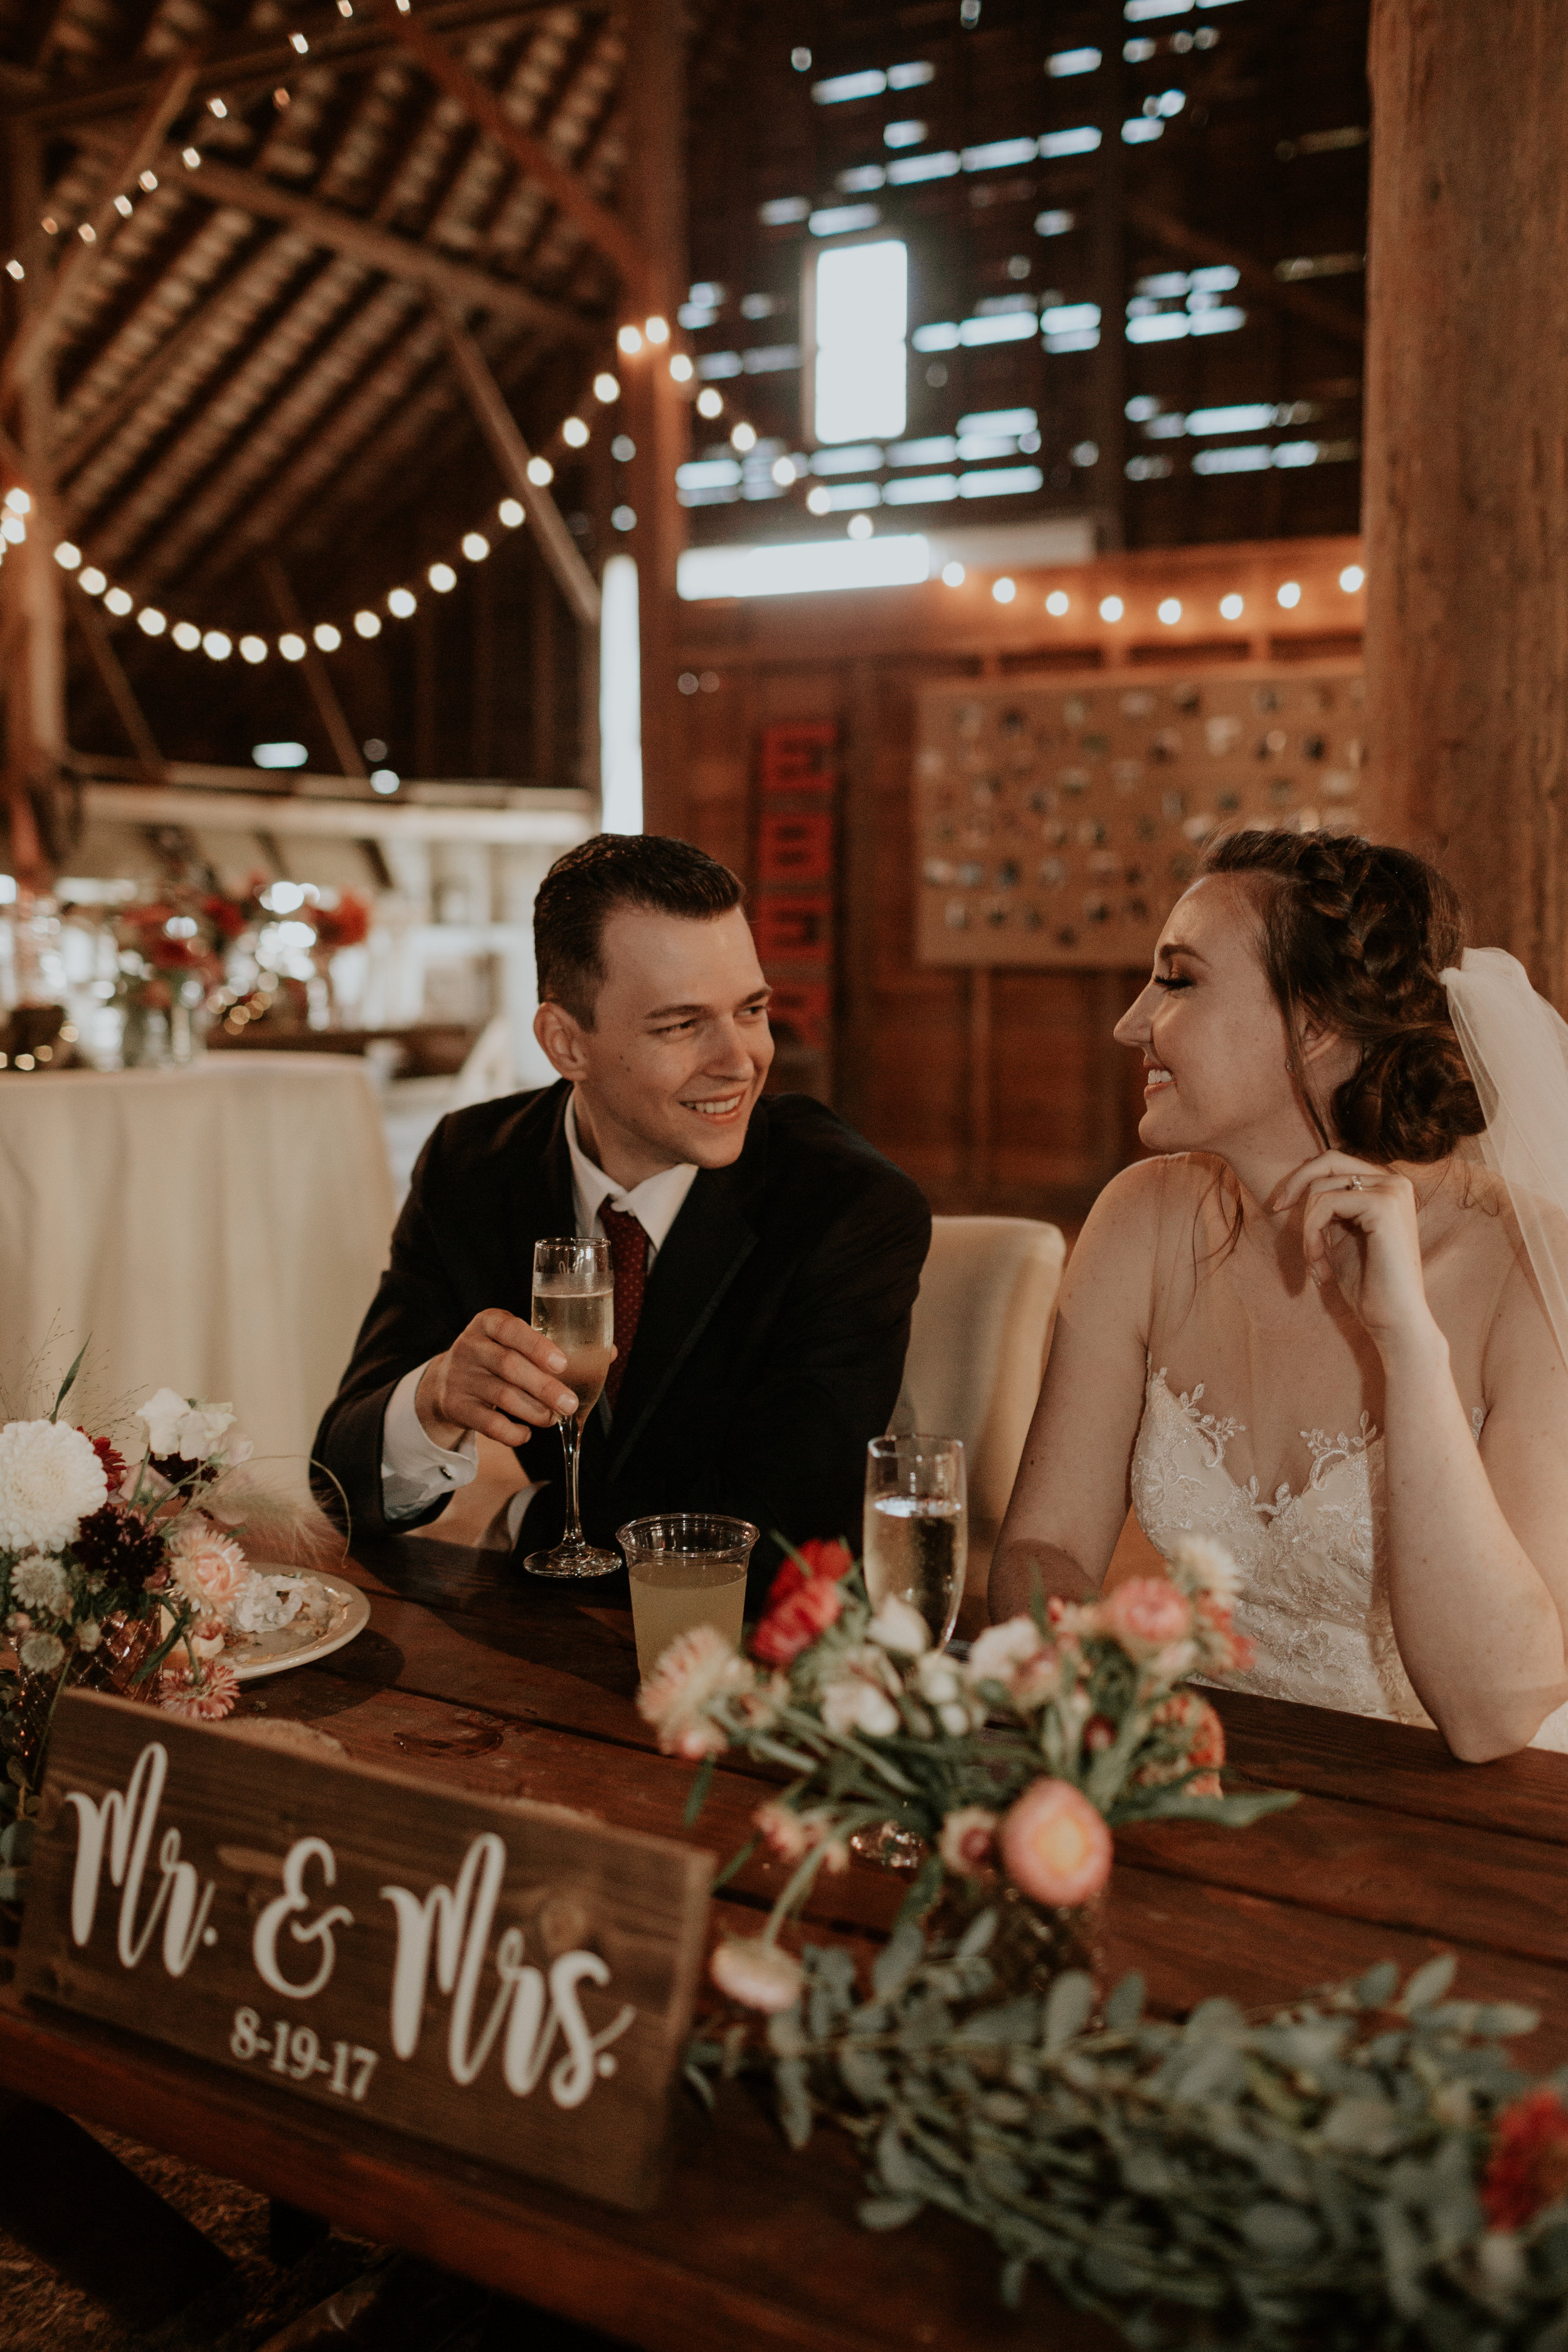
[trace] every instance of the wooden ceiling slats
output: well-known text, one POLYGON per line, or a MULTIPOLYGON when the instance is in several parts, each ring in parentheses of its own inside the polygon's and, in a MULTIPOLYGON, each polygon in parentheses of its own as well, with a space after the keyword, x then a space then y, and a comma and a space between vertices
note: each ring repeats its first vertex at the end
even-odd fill
POLYGON ((56 40, 51 87, 25 100, 26 66, 0 74, 0 100, 50 139, 50 203, 65 236, 124 189, 129 136, 176 52, 190 78, 184 110, 149 163, 163 184, 123 221, 110 212, 101 245, 58 291, 56 451, 62 514, 92 561, 171 608, 253 574, 258 554, 316 561, 325 512, 339 547, 372 501, 377 520, 409 499, 433 435, 473 446, 489 491, 493 480, 432 305, 455 303, 492 374, 515 396, 563 343, 595 344, 613 329, 616 278, 605 252, 630 267, 636 248, 610 209, 625 169, 624 39, 604 0, 537 6, 497 0, 421 0, 417 37, 440 41, 439 85, 411 54, 410 27, 368 13, 290 5, 286 23, 243 0, 66 0, 58 22, 72 28, 68 65, 56 40), (230 111, 195 125, 197 101, 221 93, 230 111), (204 161, 188 171, 179 151, 194 131, 204 161), (296 25, 309 36, 305 60, 286 46, 296 25))

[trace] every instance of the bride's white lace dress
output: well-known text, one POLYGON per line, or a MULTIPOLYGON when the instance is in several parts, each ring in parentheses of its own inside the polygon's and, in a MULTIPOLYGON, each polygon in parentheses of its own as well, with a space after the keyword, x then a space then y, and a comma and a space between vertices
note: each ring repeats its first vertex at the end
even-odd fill
MULTIPOLYGON (((1166 1558, 1179 1536, 1191 1532, 1216 1539, 1234 1556, 1242 1580, 1235 1622, 1256 1646, 1252 1670, 1227 1677, 1227 1685, 1288 1700, 1423 1726, 1431 1724, 1408 1679, 1396 1645, 1387 1593, 1383 1443, 1364 1416, 1355 1433, 1301 1431, 1310 1474, 1299 1492, 1281 1484, 1270 1499, 1258 1494, 1257 1477, 1241 1486, 1226 1466, 1226 1450, 1244 1424, 1204 1411, 1204 1386, 1175 1395, 1161 1369, 1151 1367, 1131 1471, 1132 1508, 1145 1535, 1166 1558)), ((1531 1745, 1568 1752, 1567 1704, 1547 1717, 1531 1745)))

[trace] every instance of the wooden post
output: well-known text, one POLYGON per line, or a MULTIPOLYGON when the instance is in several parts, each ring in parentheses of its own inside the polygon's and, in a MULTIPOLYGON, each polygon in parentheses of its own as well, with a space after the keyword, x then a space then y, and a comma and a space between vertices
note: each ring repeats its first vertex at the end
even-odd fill
POLYGON ((1127 349, 1125 333, 1126 244, 1125 147, 1121 131, 1126 105, 1122 11, 1116 0, 1100 0, 1098 14, 1103 61, 1096 79, 1100 144, 1095 162, 1091 260, 1094 298, 1100 310, 1100 341, 1091 362, 1089 409, 1097 458, 1091 484, 1100 551, 1115 551, 1125 547, 1127 349))
MULTIPOLYGON (((684 542, 684 516, 676 491, 676 470, 688 453, 689 403, 668 371, 673 343, 645 343, 640 352, 617 360, 626 395, 627 425, 637 453, 626 474, 637 524, 626 543, 638 567, 645 829, 679 835, 687 829, 683 770, 683 711, 678 687, 677 561, 684 542)), ((681 0, 637 0, 622 14, 626 43, 626 83, 628 140, 627 205, 637 244, 645 257, 645 305, 628 321, 640 326, 647 316, 663 317, 672 333, 687 283, 685 29, 681 0)))
MULTIPOLYGON (((53 534, 49 527, 53 372, 46 360, 36 366, 18 397, 18 439, 31 504, 24 542, 8 546, 0 579, 6 640, 15 648, 5 684, 5 787, 14 872, 23 889, 49 886, 49 842, 58 835, 58 785, 67 740, 63 634, 63 575, 52 558, 53 534), (41 835, 38 810, 46 814, 41 835)), ((38 143, 25 125, 9 126, 9 205, 15 248, 26 271, 16 294, 22 332, 49 299, 43 237, 38 226, 42 200, 38 143)))
POLYGON ((1368 582, 1366 650, 1371 824, 1436 856, 1465 896, 1473 941, 1510 948, 1558 1004, 1568 1003, 1568 449, 1563 421, 1563 352, 1568 346, 1568 181, 1562 165, 1568 77, 1561 9, 1551 0, 1373 0, 1370 49, 1375 133, 1372 171, 1364 502, 1368 582))

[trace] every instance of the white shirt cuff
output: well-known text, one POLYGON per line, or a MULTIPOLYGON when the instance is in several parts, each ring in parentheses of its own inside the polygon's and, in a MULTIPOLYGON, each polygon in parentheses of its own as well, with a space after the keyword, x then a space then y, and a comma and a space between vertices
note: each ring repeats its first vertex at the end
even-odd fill
POLYGON ((394 1390, 384 1417, 382 1458, 383 1511, 389 1525, 413 1517, 472 1481, 478 1470, 477 1438, 472 1431, 465 1431, 456 1451, 437 1446, 420 1423, 416 1406, 416 1390, 426 1366, 422 1364, 405 1375, 394 1390))

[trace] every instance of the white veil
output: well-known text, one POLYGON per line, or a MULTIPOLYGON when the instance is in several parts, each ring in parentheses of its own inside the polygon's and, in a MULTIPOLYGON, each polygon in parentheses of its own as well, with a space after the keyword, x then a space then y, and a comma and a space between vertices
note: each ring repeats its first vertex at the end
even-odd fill
POLYGON ((1441 972, 1455 1030, 1488 1124, 1469 1150, 1504 1181, 1563 1361, 1568 1365, 1568 1024, 1532 988, 1522 964, 1501 949, 1485 948, 1467 950, 1459 966, 1441 972))

